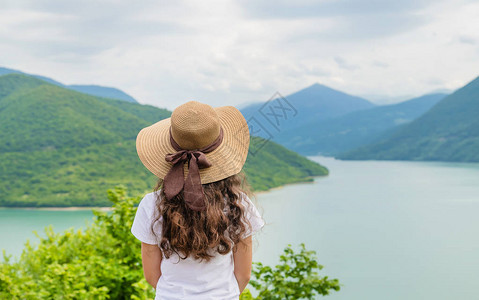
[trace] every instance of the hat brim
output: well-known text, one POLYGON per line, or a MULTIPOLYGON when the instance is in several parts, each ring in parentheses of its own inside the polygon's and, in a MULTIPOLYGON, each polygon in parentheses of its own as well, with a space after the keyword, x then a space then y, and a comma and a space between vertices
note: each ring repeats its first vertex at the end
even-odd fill
MULTIPOLYGON (((236 174, 240 172, 246 160, 249 147, 250 137, 247 122, 239 110, 231 106, 214 108, 219 117, 221 126, 223 130, 223 139, 221 144, 214 150, 206 155, 211 167, 200 169, 200 175, 202 184, 218 181, 236 174)), ((171 145, 169 132, 171 124, 171 119, 169 118, 160 121, 148 127, 142 129, 137 136, 136 143, 137 152, 140 159, 146 168, 159 178, 163 180, 173 164, 165 161, 165 156, 170 153, 175 153, 176 151, 171 145)), ((184 168, 185 178, 188 172, 187 164, 185 164, 184 168)))

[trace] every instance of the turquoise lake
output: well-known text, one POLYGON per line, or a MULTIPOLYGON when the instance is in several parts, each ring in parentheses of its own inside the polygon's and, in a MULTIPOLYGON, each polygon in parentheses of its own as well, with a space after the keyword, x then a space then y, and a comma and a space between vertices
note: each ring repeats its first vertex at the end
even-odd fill
MULTIPOLYGON (((342 290, 333 293, 325 299, 365 299, 369 300, 400 299, 479 299, 479 291, 476 287, 479 276, 479 164, 422 162, 360 161, 340 161, 325 157, 311 157, 329 168, 330 176, 318 178, 312 183, 290 185, 257 195, 258 208, 262 211, 267 224, 255 241, 254 260, 273 265, 287 243, 296 247, 304 242, 307 248, 317 251, 318 260, 324 267, 321 274, 340 279, 342 290)), ((79 228, 91 221, 93 214, 89 211, 56 211, 9 209, 0 209, 0 248, 6 249, 7 253, 18 255, 27 239, 36 240, 32 230, 37 230, 42 236, 43 228, 50 224, 58 231, 71 227, 79 228)))

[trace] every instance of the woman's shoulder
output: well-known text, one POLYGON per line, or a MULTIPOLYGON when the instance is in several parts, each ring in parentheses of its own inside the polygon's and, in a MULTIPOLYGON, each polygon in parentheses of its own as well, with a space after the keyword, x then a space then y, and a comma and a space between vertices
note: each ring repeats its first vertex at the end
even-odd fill
POLYGON ((263 218, 253 202, 250 198, 246 193, 242 192, 241 195, 241 203, 244 209, 244 217, 249 223, 246 230, 243 234, 243 239, 259 231, 265 224, 265 222, 263 218))
POLYGON ((160 197, 160 192, 159 190, 147 194, 143 197, 138 206, 138 209, 141 210, 145 211, 147 215, 151 217, 156 210, 157 206, 157 201, 159 201, 160 197))
POLYGON ((138 239, 144 243, 154 245, 158 245, 158 236, 153 232, 161 232, 161 218, 157 218, 158 214, 156 204, 156 195, 158 195, 154 192, 145 195, 140 202, 136 211, 135 216, 131 229, 132 234, 138 239), (154 222, 153 229, 152 227, 153 221, 154 222))
POLYGON ((253 202, 248 195, 244 192, 240 192, 240 200, 241 204, 246 208, 244 209, 250 209, 251 207, 255 207, 254 203, 253 202))
POLYGON ((141 201, 142 202, 148 203, 152 202, 156 202, 160 195, 160 190, 156 191, 146 194, 141 201))

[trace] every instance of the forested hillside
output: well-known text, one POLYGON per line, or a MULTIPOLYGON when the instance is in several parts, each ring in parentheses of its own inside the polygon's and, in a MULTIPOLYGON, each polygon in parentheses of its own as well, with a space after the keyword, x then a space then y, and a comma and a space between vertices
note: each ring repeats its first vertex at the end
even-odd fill
POLYGON ((395 160, 429 160, 475 162, 479 162, 479 77, 468 84, 442 100, 422 116, 399 130, 375 143, 341 155, 341 159, 372 159, 395 160))
MULTIPOLYGON (((155 182, 155 177, 146 170, 137 157, 135 145, 136 136, 140 129, 169 116, 169 111, 151 106, 92 96, 66 89, 26 75, 11 74, 0 76, 0 156, 0 206, 87 206, 108 205, 103 196, 105 190, 120 184, 125 186, 134 193, 141 193, 151 189, 155 182)), ((307 180, 311 176, 328 174, 326 169, 278 145, 269 142, 263 149, 248 159, 246 172, 255 189, 262 190, 287 183, 307 180)))

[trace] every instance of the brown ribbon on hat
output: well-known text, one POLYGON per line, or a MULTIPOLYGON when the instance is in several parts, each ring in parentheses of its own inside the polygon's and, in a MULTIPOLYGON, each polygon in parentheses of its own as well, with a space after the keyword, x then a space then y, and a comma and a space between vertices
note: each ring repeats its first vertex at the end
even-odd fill
POLYGON ((211 166, 205 154, 213 151, 220 145, 223 139, 223 131, 221 127, 219 136, 210 144, 200 149, 190 150, 182 149, 172 137, 170 127, 170 140, 172 147, 178 152, 165 155, 165 160, 173 164, 169 171, 166 175, 163 182, 163 186, 165 194, 168 199, 171 199, 179 194, 183 188, 184 192, 184 200, 190 209, 197 211, 203 211, 206 207, 205 199, 199 171, 200 168, 207 168, 211 166), (184 178, 184 163, 188 162, 188 174, 186 180, 184 178))

